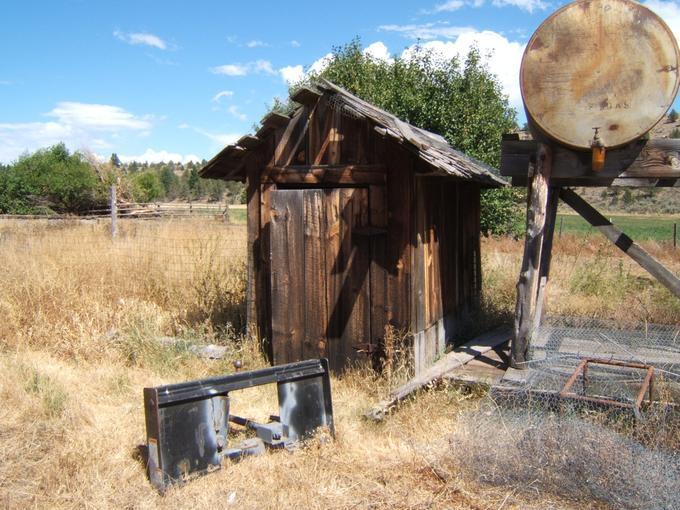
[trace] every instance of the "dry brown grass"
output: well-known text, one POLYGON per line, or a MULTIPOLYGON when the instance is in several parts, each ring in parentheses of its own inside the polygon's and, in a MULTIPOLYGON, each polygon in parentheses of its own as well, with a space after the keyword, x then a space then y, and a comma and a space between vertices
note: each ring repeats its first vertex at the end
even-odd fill
MULTIPOLYGON (((363 420, 361 415, 388 390, 389 383, 360 368, 332 381, 337 440, 327 444, 313 443, 296 453, 276 452, 246 460, 159 496, 148 483, 136 447, 145 441, 142 387, 230 372, 232 359, 244 359, 246 369, 263 365, 256 341, 236 337, 232 330, 217 327, 231 320, 236 326, 242 319, 245 283, 244 230, 204 221, 171 223, 132 222, 121 226, 121 237, 111 244, 104 224, 55 225, 23 222, 0 224, 0 254, 4 263, 0 278, 0 446, 0 504, 9 508, 388 508, 571 508, 575 504, 534 488, 487 486, 461 476, 447 442, 467 410, 479 404, 475 397, 449 387, 408 402, 380 426, 363 420), (162 347, 155 339, 166 334, 181 337, 187 342, 206 341, 228 344, 234 351, 223 363, 197 359, 182 346, 162 347)), ((490 278, 485 287, 495 307, 512 307, 521 244, 488 239, 485 243, 484 269, 490 278)), ((275 394, 267 387, 232 394, 235 411, 258 418, 275 409, 275 394)), ((556 256, 554 272, 557 289, 564 289, 583 260, 592 261, 597 252, 585 257, 586 248, 556 256)), ((388 380, 395 384, 405 368, 393 363, 388 380)), ((653 316, 658 320, 666 315, 660 303, 653 316)), ((649 303, 662 290, 650 290, 649 303)), ((502 448, 503 444, 485 444, 486 448, 502 448)))
MULTIPOLYGON (((547 298, 547 313, 552 315, 581 316, 617 320, 629 323, 644 323, 677 324, 680 320, 680 301, 627 256, 602 237, 594 236, 586 237, 564 236, 555 240, 547 298)), ((514 310, 515 291, 523 250, 523 240, 516 241, 510 238, 497 239, 486 239, 482 241, 484 289, 485 298, 494 308, 502 310, 514 310)), ((680 274, 680 250, 675 250, 655 242, 646 242, 642 244, 647 251, 677 274, 680 274)))

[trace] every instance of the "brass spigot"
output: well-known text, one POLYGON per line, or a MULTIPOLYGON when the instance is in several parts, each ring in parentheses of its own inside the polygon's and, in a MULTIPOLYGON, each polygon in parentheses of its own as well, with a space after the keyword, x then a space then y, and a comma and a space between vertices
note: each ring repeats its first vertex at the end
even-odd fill
POLYGON ((599 127, 594 127, 594 131, 595 131, 593 139, 591 143, 592 153, 592 170, 595 172, 599 172, 603 169, 605 161, 605 156, 606 150, 603 142, 599 135, 599 127))

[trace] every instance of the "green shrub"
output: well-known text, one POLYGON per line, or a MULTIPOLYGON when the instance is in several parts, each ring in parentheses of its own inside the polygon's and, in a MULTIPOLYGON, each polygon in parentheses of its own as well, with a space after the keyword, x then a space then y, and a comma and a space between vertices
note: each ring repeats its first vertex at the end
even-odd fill
POLYGON ((62 143, 37 151, 32 154, 23 156, 15 163, 0 171, 0 212, 12 214, 31 214, 41 210, 58 213, 80 213, 106 205, 107 197, 105 187, 90 164, 78 153, 71 154, 62 143))

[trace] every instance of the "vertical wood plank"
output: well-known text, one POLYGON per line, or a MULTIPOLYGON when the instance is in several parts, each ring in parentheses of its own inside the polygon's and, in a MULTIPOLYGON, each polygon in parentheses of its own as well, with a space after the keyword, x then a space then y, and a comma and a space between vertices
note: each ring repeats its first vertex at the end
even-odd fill
POLYGON ((370 240, 368 236, 362 235, 354 235, 354 231, 368 226, 369 222, 369 209, 368 190, 364 188, 342 189, 346 197, 346 202, 349 215, 348 221, 349 225, 347 240, 343 240, 343 247, 348 249, 347 259, 349 260, 346 287, 343 291, 344 308, 348 314, 348 319, 343 334, 343 340, 345 355, 348 360, 355 361, 361 356, 363 362, 366 358, 365 354, 359 354, 353 346, 360 344, 370 343, 371 335, 370 310, 370 277, 369 273, 370 259, 370 240))
MULTIPOLYGON (((371 332, 371 343, 375 345, 381 345, 387 323, 386 306, 387 279, 386 260, 386 238, 383 234, 370 237, 370 290, 371 310, 370 314, 371 332)), ((370 225, 377 228, 387 228, 386 190, 384 186, 369 186, 370 225)))
POLYGON ((246 186, 247 208, 247 278, 246 301, 246 320, 248 333, 255 336, 259 339, 263 333, 260 329, 258 304, 263 288, 259 284, 261 275, 259 246, 260 234, 260 197, 259 170, 254 166, 247 168, 246 186))
POLYGON ((340 111, 336 109, 337 110, 332 110, 331 116, 331 126, 328 135, 328 164, 332 165, 341 163, 341 143, 343 138, 342 127, 342 116, 340 111))
POLYGON ((412 202, 414 194, 413 190, 414 182, 412 175, 412 157, 390 141, 382 140, 387 170, 387 199, 389 215, 386 254, 388 269, 388 297, 387 301, 388 319, 391 324, 397 328, 404 329, 411 327, 411 295, 412 291, 410 282, 412 247, 412 234, 415 222, 412 212, 414 208, 412 202))
POLYGON ((412 270, 413 277, 412 281, 415 310, 415 321, 413 325, 414 332, 419 332, 424 331, 426 324, 426 299, 427 287, 425 265, 425 260, 426 256, 425 251, 426 247, 425 238, 425 218, 426 214, 424 206, 423 195, 423 182, 419 180, 415 180, 414 184, 415 198, 415 209, 414 252, 412 270))
POLYGON ((326 288, 326 265, 325 254, 326 250, 325 229, 324 192, 319 189, 304 190, 304 299, 305 319, 303 347, 303 359, 322 357, 328 357, 328 348, 326 334, 328 319, 326 288))
POLYGON ((327 100, 327 96, 322 96, 316 105, 310 120, 308 151, 308 164, 317 165, 322 163, 327 145, 327 134, 330 127, 330 118, 327 100))
POLYGON ((329 365, 333 371, 341 370, 344 364, 342 348, 340 340, 340 317, 338 312, 339 298, 344 282, 345 261, 341 259, 343 253, 341 249, 341 240, 344 234, 341 218, 341 195, 339 189, 324 189, 326 252, 325 256, 326 266, 326 300, 329 314, 326 334, 329 365))
POLYGON ((303 190, 278 190, 271 193, 271 215, 270 226, 271 262, 272 322, 272 339, 274 363, 276 364, 298 361, 303 357, 302 345, 304 330, 304 269, 302 264, 304 244, 303 237, 303 190))
POLYGON ((271 193, 275 189, 275 185, 271 184, 262 184, 259 186, 260 194, 260 225, 259 256, 260 258, 258 276, 258 286, 259 290, 257 308, 258 306, 258 324, 260 337, 266 339, 266 345, 270 358, 272 355, 272 338, 271 325, 272 321, 271 308, 271 266, 270 259, 271 255, 270 244, 271 193))

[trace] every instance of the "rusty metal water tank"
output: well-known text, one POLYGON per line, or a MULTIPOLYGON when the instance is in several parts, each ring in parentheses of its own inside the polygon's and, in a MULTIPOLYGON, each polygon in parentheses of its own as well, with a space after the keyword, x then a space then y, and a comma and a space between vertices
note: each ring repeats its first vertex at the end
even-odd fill
POLYGON ((554 13, 541 24, 529 41, 523 56, 520 74, 521 92, 529 121, 546 135, 560 143, 576 149, 591 149, 596 127, 602 144, 608 148, 620 146, 640 138, 662 118, 674 100, 679 84, 680 51, 672 32, 660 17, 647 8, 631 0, 579 0, 565 6, 554 13))

